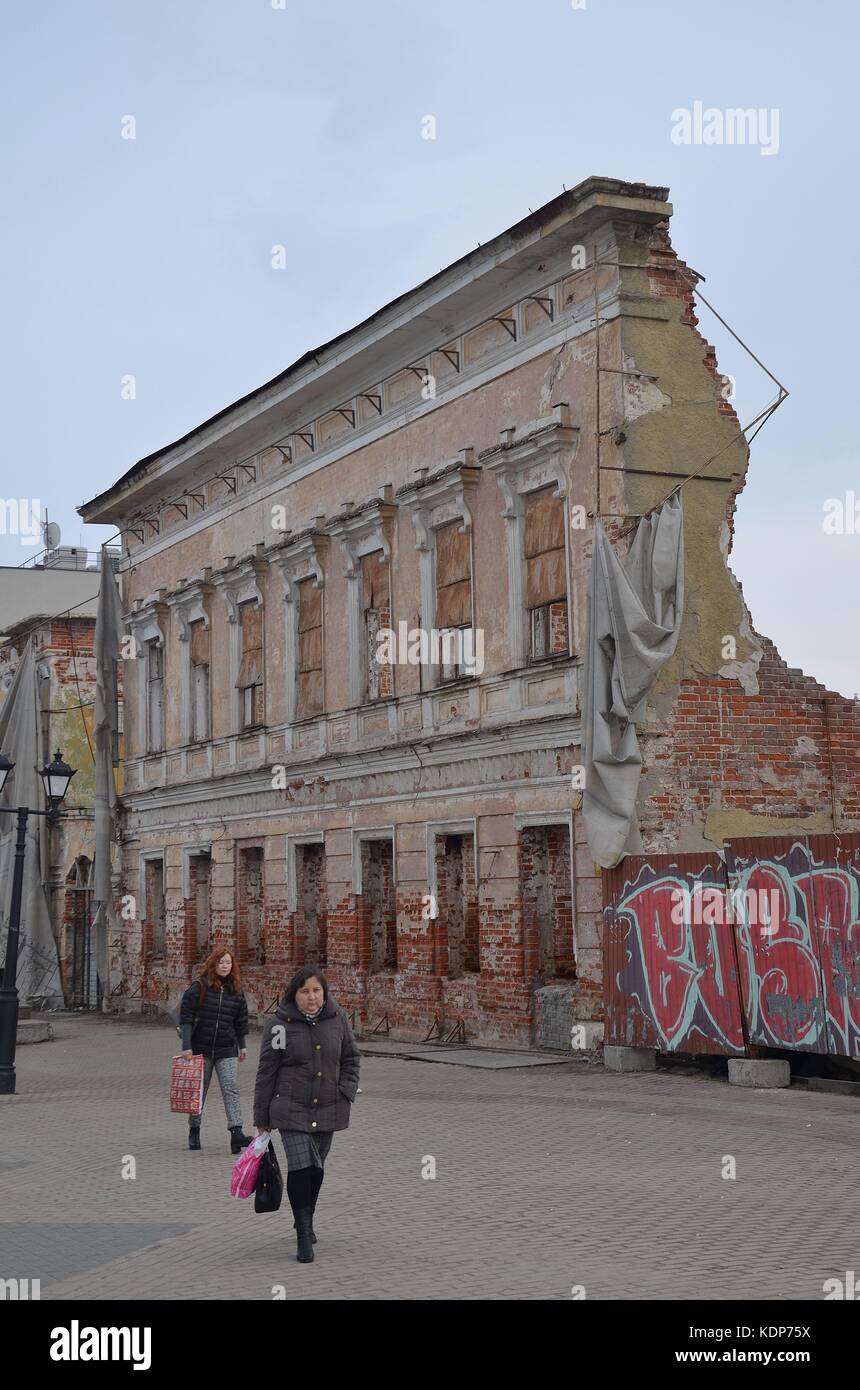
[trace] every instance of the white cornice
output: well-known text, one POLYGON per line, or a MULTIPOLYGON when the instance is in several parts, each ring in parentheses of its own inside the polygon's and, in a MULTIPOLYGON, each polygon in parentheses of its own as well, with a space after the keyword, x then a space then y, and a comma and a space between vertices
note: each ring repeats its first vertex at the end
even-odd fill
POLYGON ((178 639, 183 642, 190 640, 190 625, 197 621, 202 621, 206 629, 210 629, 210 618, 208 602, 215 591, 215 586, 208 581, 211 571, 207 568, 199 578, 192 579, 167 595, 166 600, 168 606, 175 613, 178 624, 178 639))
POLYGON ((262 554, 262 546, 258 546, 253 554, 243 557, 239 562, 234 562, 232 557, 228 557, 229 563, 221 570, 211 574, 211 583, 223 592, 227 608, 227 620, 231 623, 238 623, 239 615, 238 611, 240 604, 254 600, 261 608, 264 604, 264 596, 259 584, 260 577, 266 572, 268 565, 262 554))
POLYGON ((323 531, 310 530, 296 537, 269 548, 265 554, 272 567, 280 573, 283 584, 286 601, 291 602, 293 598, 293 584, 309 578, 316 588, 324 588, 325 568, 330 542, 330 536, 323 531))
POLYGON ((384 564, 390 564, 394 519, 397 513, 397 506, 385 498, 373 499, 361 509, 333 519, 326 528, 328 534, 339 540, 346 558, 345 575, 352 579, 356 578, 358 563, 362 556, 373 550, 382 549, 384 564))
POLYGON ((474 450, 470 447, 461 450, 459 458, 444 466, 437 474, 398 490, 397 499, 408 507, 412 513, 416 534, 416 549, 420 552, 428 551, 431 543, 430 531, 455 519, 461 522, 460 530, 464 534, 471 534, 473 525, 472 502, 480 480, 481 468, 474 463, 474 450))
POLYGON ((164 592, 162 591, 156 596, 152 596, 124 616, 124 621, 137 641, 143 644, 153 641, 163 647, 165 643, 167 618, 169 611, 164 592))
POLYGON ((503 431, 503 443, 482 452, 479 457, 482 468, 495 474, 504 498, 504 516, 511 519, 516 509, 516 494, 545 485, 546 477, 555 482, 557 496, 566 496, 568 484, 565 455, 568 463, 572 462, 578 446, 579 428, 571 425, 568 405, 562 403, 554 406, 550 417, 535 421, 519 430, 510 429, 503 431), (537 465, 541 468, 541 477, 529 478, 529 471, 537 465))

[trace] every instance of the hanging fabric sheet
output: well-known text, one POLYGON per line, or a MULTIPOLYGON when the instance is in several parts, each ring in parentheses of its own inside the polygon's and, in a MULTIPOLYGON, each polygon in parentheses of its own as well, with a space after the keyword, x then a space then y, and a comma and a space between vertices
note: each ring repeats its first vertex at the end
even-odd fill
MULTIPOLYGON (((27 821, 16 980, 21 1001, 48 1000, 54 1007, 62 1007, 63 1001, 57 950, 50 919, 47 880, 48 856, 47 825, 43 815, 31 815, 27 821)), ((36 665, 32 641, 28 638, 8 693, 0 709, 0 747, 16 766, 0 797, 0 804, 7 812, 21 806, 43 811, 46 800, 37 767, 42 765, 39 702, 36 665)), ((17 829, 15 814, 0 815, 0 963, 6 959, 17 829)))
POLYGON ((95 942, 95 961, 103 995, 109 995, 108 933, 115 921, 111 881, 111 848, 116 836, 117 795, 114 773, 114 757, 118 740, 118 670, 123 634, 122 606, 115 573, 105 545, 101 552, 101 574, 95 636, 96 686, 94 729, 95 745, 95 841, 93 915, 92 929, 95 942))
POLYGON ((598 520, 595 526, 592 566, 588 589, 588 630, 583 691, 584 821, 593 861, 605 868, 614 866, 627 854, 641 852, 642 847, 635 809, 642 759, 635 727, 645 716, 646 699, 663 665, 676 649, 683 613, 683 512, 679 493, 654 513, 642 519, 626 557, 618 558, 598 520))

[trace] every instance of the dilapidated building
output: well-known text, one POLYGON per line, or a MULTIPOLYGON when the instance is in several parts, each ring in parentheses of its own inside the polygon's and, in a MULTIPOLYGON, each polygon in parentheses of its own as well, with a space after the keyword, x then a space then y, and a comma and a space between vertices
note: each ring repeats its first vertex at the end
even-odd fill
POLYGON ((265 1011, 298 963, 322 961, 338 997, 364 1027, 415 1039, 433 1033, 564 1046, 576 1021, 598 1038, 603 1020, 603 877, 587 847, 582 810, 581 701, 587 586, 596 518, 622 551, 631 524, 684 482, 685 608, 677 649, 660 674, 639 732, 644 759, 636 812, 647 851, 713 852, 727 837, 860 828, 857 706, 785 666, 770 643, 756 633, 728 563, 735 505, 747 471, 748 447, 694 312, 695 278, 671 248, 667 189, 592 177, 297 363, 270 382, 134 467, 80 510, 86 522, 114 523, 123 533, 122 589, 131 644, 125 667, 124 912, 112 945, 112 982, 134 1001, 172 998, 213 941, 235 944, 250 999, 265 1011))
MULTIPOLYGON (((56 1002, 61 998, 67 1007, 97 1007, 100 1001, 91 930, 95 844, 93 727, 96 679, 94 642, 100 577, 96 557, 79 547, 56 547, 39 553, 30 564, 0 569, 0 714, 28 648, 34 664, 35 683, 19 696, 31 702, 38 727, 38 766, 42 768, 58 748, 75 772, 59 819, 48 828, 32 820, 30 854, 41 857, 40 875, 52 938, 39 939, 36 922, 24 914, 18 976, 22 999, 56 1002)), ((0 943, 5 939, 11 884, 4 881, 0 943)), ((15 821, 10 815, 0 820, 0 835, 14 845, 15 821)), ((21 803, 21 793, 13 777, 5 799, 11 808, 21 803)), ((11 744, 1 750, 18 758, 16 748, 11 744)), ((120 763, 121 735, 116 740, 116 762, 120 763)), ((122 703, 118 710, 121 729, 122 703)))

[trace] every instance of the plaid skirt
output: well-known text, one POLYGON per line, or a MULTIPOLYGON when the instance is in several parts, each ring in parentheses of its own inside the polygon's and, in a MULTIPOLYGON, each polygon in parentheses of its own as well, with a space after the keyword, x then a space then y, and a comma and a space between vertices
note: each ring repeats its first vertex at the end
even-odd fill
POLYGON ((301 1131, 281 1129, 280 1133, 287 1159, 288 1169, 294 1171, 309 1167, 324 1168, 324 1163, 332 1143, 333 1131, 324 1131, 312 1134, 301 1131))

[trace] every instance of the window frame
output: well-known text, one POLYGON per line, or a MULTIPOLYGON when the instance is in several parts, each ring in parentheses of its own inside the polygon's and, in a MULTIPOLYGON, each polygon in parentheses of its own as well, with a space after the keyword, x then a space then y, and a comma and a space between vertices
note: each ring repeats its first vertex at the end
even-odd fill
MULTIPOLYGON (((398 490, 397 496, 411 510, 419 559, 421 598, 421 620, 429 635, 436 631, 439 641, 438 660, 433 659, 437 653, 431 649, 428 667, 422 667, 421 689, 438 689, 468 679, 476 679, 478 673, 458 661, 456 673, 443 674, 441 632, 437 624, 438 598, 437 571, 438 531, 456 522, 460 533, 468 537, 471 623, 443 631, 477 632, 473 527, 473 513, 482 470, 474 461, 474 449, 470 446, 462 449, 459 454, 419 480, 398 490)), ((477 649, 473 636, 473 651, 477 649)))
POLYGON ((513 428, 502 430, 502 443, 481 452, 479 459, 484 469, 494 474, 503 498, 502 514, 507 532, 510 661, 513 669, 527 669, 553 661, 570 660, 574 655, 574 599, 571 572, 571 526, 568 506, 569 482, 578 448, 580 429, 571 424, 569 406, 560 403, 553 406, 551 414, 522 428, 519 432, 513 428), (525 525, 525 499, 531 493, 541 491, 551 486, 555 487, 555 496, 564 499, 565 570, 568 623, 567 651, 534 660, 530 659, 531 639, 529 612, 526 603, 525 525))

